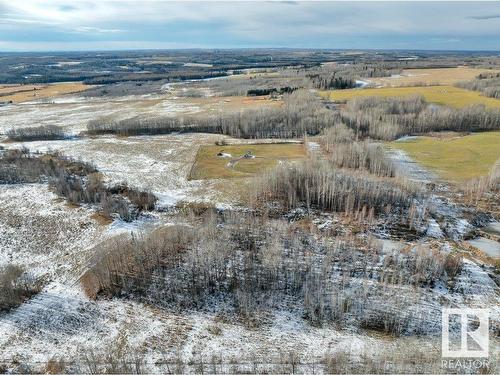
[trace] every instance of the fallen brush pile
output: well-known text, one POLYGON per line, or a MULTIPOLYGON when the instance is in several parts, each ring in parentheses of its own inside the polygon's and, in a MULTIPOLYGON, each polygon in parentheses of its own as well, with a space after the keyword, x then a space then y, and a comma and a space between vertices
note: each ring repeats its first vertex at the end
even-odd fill
POLYGON ((26 149, 4 150, 0 155, 0 184, 33 183, 48 182, 56 194, 64 198, 72 204, 94 204, 98 205, 103 216, 109 218, 117 216, 125 221, 131 221, 137 218, 141 211, 146 211, 154 209, 157 199, 152 193, 135 190, 124 184, 112 187, 105 186, 102 176, 92 165, 65 157, 57 153, 43 154, 32 154, 26 149))

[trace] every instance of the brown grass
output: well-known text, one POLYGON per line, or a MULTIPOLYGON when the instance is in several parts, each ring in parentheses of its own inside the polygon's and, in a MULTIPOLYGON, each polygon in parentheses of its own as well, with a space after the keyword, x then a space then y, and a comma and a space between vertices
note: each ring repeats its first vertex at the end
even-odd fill
POLYGON ((114 221, 108 216, 107 216, 100 212, 97 212, 93 214, 92 213, 91 218, 94 220, 99 224, 104 226, 108 225, 114 221))
POLYGON ((82 84, 81 82, 68 82, 66 83, 62 83, 42 85, 25 85, 9 86, 0 88, 0 101, 5 102, 11 101, 17 103, 53 97, 71 93, 80 92, 88 89, 92 86, 82 84))
POLYGON ((249 97, 245 96, 224 96, 220 97, 212 96, 214 97, 188 98, 181 98, 180 100, 199 107, 203 110, 210 111, 237 111, 247 109, 255 109, 264 106, 269 106, 276 107, 282 105, 282 101, 273 99, 268 96, 249 97))
POLYGON ((56 359, 50 359, 47 363, 45 369, 46 373, 51 374, 63 374, 65 371, 66 365, 64 361, 56 359))

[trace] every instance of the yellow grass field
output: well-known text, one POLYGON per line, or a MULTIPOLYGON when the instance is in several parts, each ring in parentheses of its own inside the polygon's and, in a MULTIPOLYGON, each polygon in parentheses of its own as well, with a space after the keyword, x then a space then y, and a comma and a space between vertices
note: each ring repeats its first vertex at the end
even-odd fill
POLYGON ((480 92, 467 90, 451 86, 424 86, 420 87, 395 87, 377 88, 357 89, 337 90, 321 91, 320 95, 333 101, 347 101, 357 97, 373 96, 398 97, 416 95, 422 95, 428 102, 460 108, 468 105, 479 104, 483 104, 488 107, 493 108, 500 108, 500 99, 490 98, 482 96, 480 92))
POLYGON ((190 175, 190 179, 211 179, 222 178, 249 177, 273 167, 280 161, 298 160, 306 156, 305 148, 303 144, 290 143, 286 144, 245 144, 222 146, 210 145, 200 146, 192 169, 190 175), (251 152, 256 158, 241 158, 246 152, 251 152), (232 157, 220 157, 216 155, 220 152, 230 154, 232 157))
POLYGON ((487 175, 494 164, 500 157, 500 131, 493 132, 484 132, 463 136, 459 136, 448 138, 441 138, 424 136, 413 138, 409 140, 390 142, 389 147, 400 149, 405 151, 415 160, 447 180, 458 182, 477 177, 487 175))
POLYGON ((497 73, 500 71, 496 70, 481 69, 466 67, 458 67, 454 68, 417 69, 411 69, 403 70, 399 77, 389 77, 371 78, 367 81, 384 86, 412 86, 417 84, 434 85, 452 85, 461 81, 468 81, 473 79, 481 73, 497 73))
POLYGON ((66 83, 26 85, 6 86, 0 88, 0 102, 7 102, 11 101, 17 103, 58 96, 71 93, 80 92, 88 89, 93 86, 85 85, 79 82, 64 82, 66 83))

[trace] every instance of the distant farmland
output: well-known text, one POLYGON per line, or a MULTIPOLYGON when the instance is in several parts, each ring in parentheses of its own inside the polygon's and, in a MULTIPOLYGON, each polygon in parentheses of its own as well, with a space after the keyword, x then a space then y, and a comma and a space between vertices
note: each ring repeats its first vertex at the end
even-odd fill
POLYGON ((458 82, 472 80, 482 73, 497 73, 497 70, 479 69, 467 67, 458 67, 454 68, 417 69, 404 69, 400 75, 390 77, 370 78, 369 82, 384 86, 413 86, 417 84, 434 85, 452 85, 458 82))
POLYGON ((45 85, 35 84, 37 85, 7 85, 0 87, 0 102, 7 102, 11 101, 15 103, 30 101, 63 95, 65 94, 74 93, 86 90, 92 87, 92 86, 85 85, 80 82, 70 82, 66 83, 61 83, 45 85))
POLYGON ((420 87, 396 87, 340 90, 322 91, 321 95, 333 101, 347 101, 357 97, 374 96, 396 97, 416 95, 420 95, 424 97, 426 101, 438 104, 450 106, 458 108, 476 104, 483 104, 491 108, 500 108, 500 100, 483 96, 479 92, 467 90, 451 86, 424 86, 420 87))

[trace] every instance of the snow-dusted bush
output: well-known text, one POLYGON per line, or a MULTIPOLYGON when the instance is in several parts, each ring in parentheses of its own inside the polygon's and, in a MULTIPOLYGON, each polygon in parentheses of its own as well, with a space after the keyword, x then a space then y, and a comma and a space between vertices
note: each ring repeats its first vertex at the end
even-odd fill
POLYGON ((44 126, 33 127, 19 128, 14 128, 7 131, 6 133, 9 139, 23 142, 27 141, 46 140, 53 140, 64 139, 66 136, 62 127, 57 126, 53 125, 48 125, 44 126))
POLYGON ((54 192, 74 204, 86 203, 99 205, 104 215, 108 217, 118 216, 124 220, 129 221, 134 220, 142 210, 153 210, 157 199, 152 193, 136 190, 124 184, 113 187, 109 187, 104 184, 102 177, 92 165, 68 158, 56 153, 38 155, 34 155, 25 150, 12 149, 5 152, 0 156, 0 183, 27 183, 48 181, 54 192))
POLYGON ((39 286, 31 279, 27 275, 21 267, 13 265, 8 265, 0 268, 0 311, 9 310, 18 306, 32 296, 40 291, 39 286))

